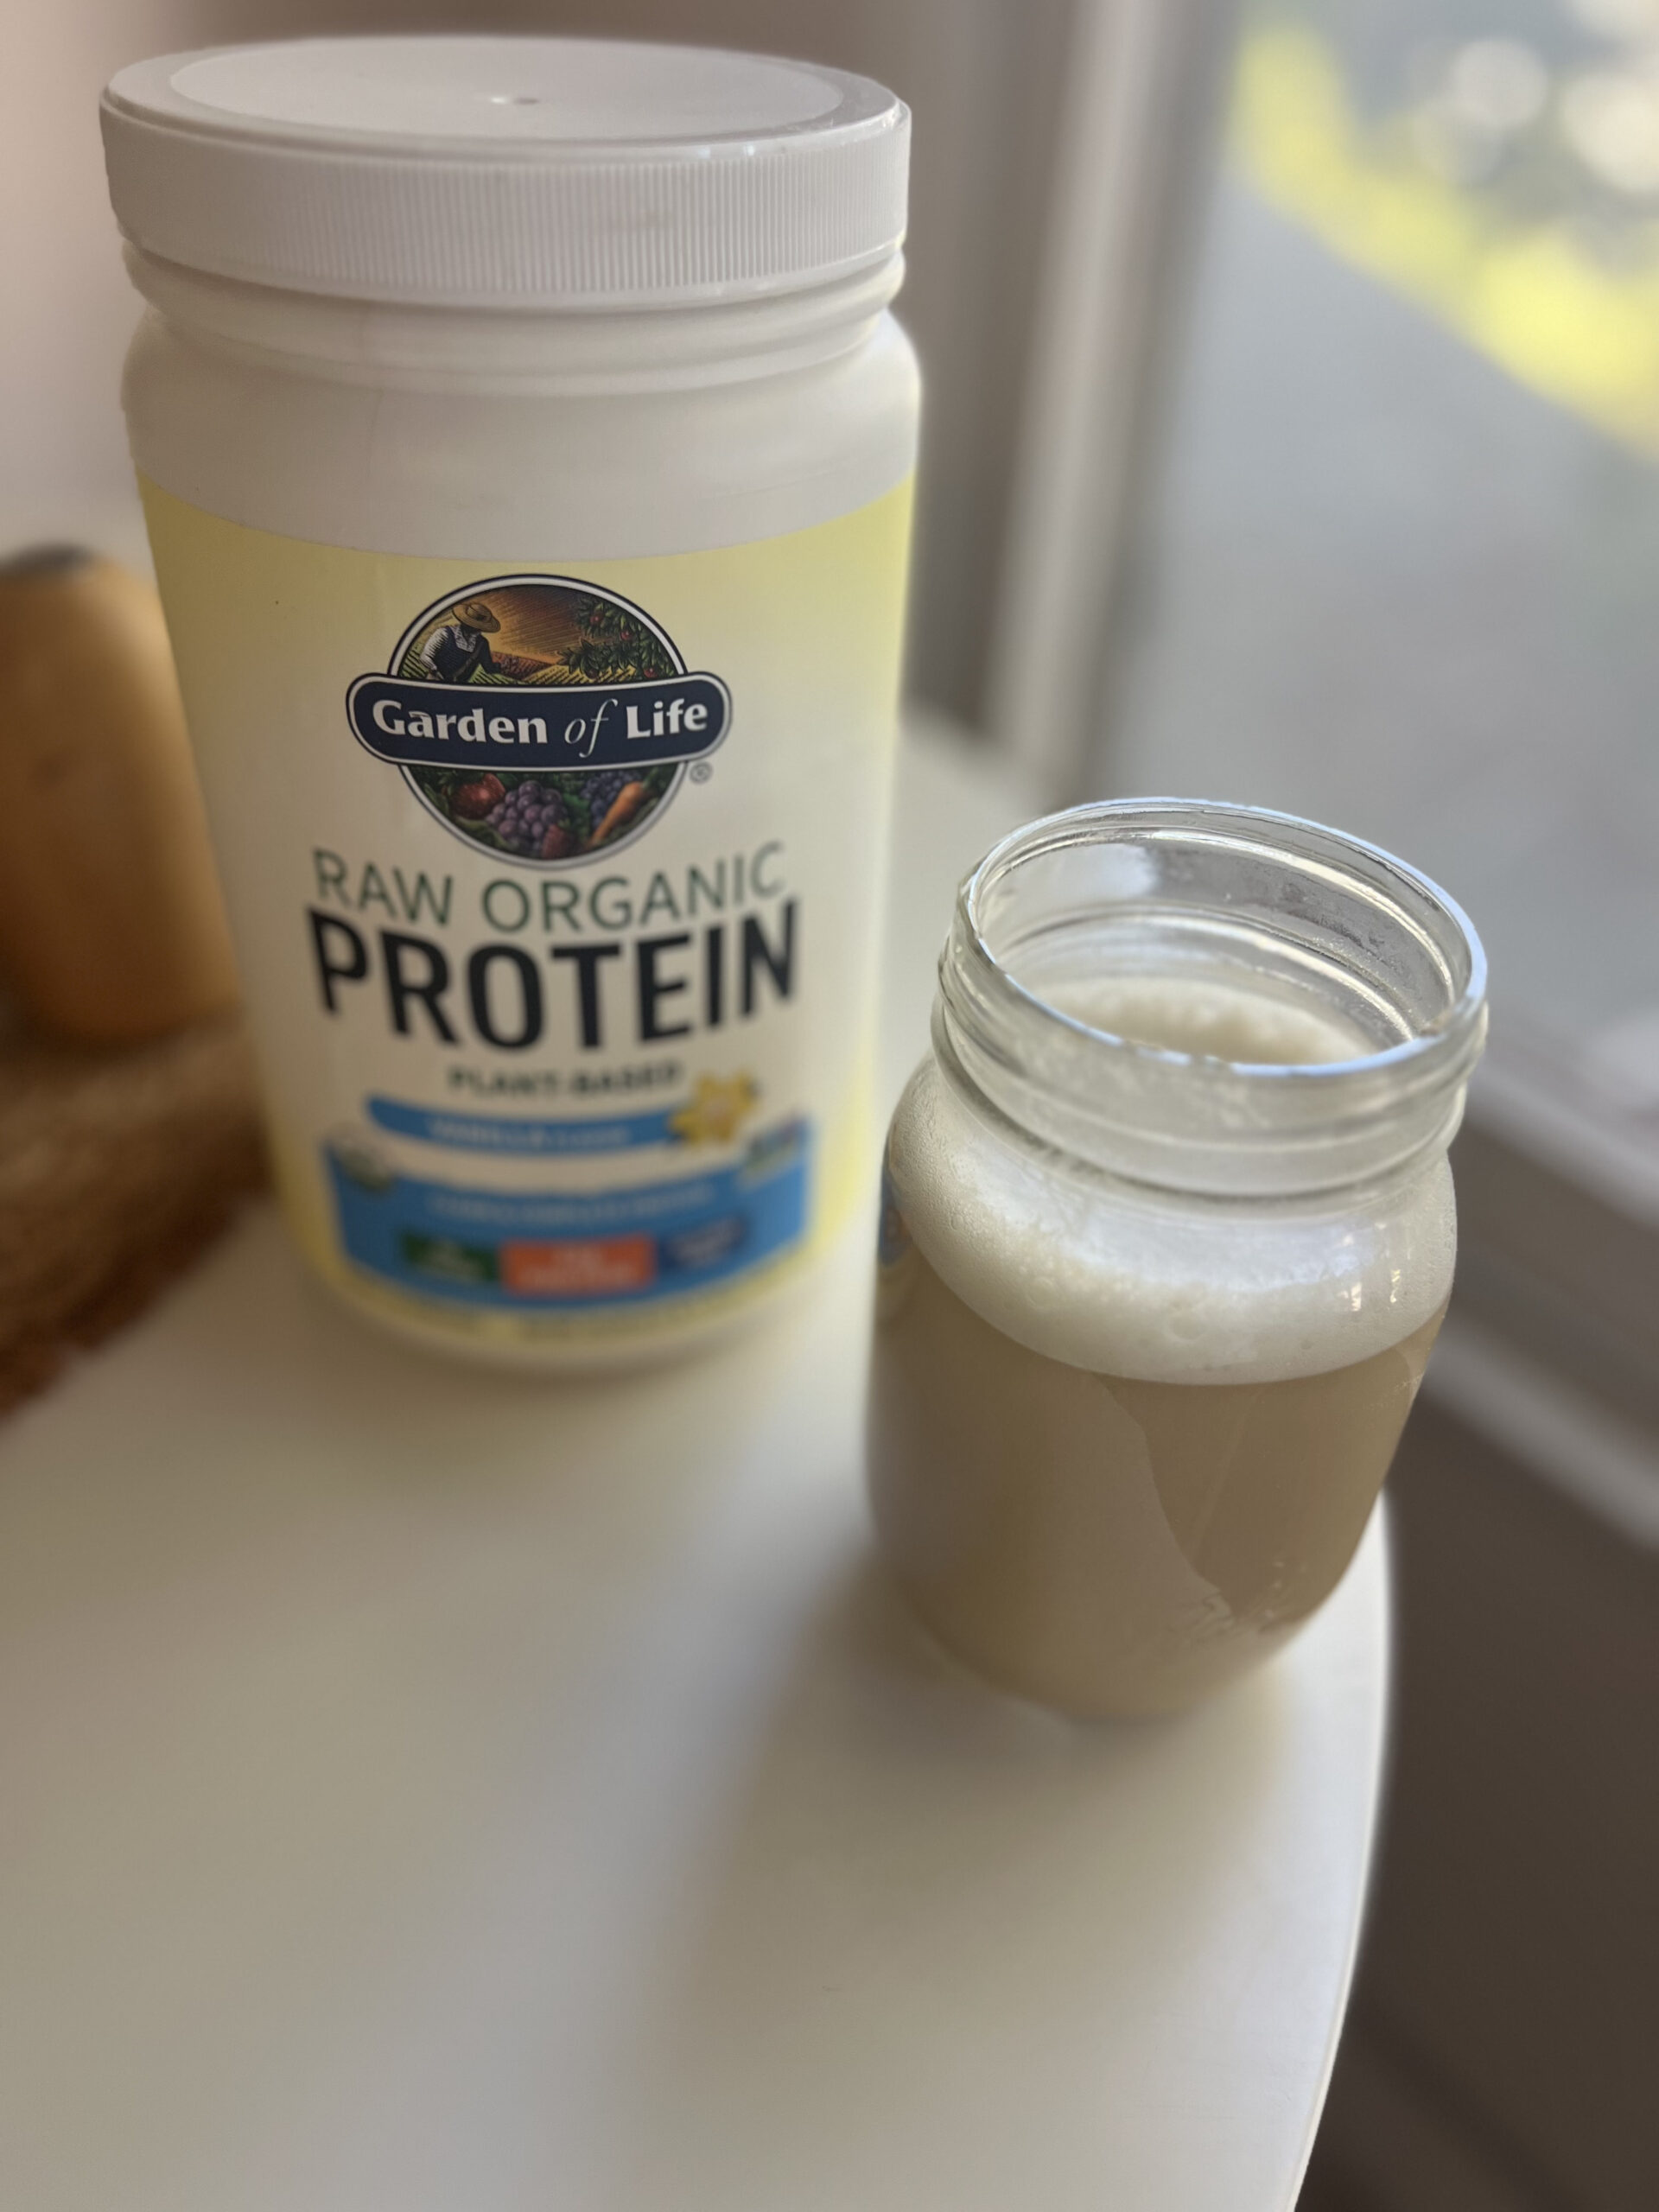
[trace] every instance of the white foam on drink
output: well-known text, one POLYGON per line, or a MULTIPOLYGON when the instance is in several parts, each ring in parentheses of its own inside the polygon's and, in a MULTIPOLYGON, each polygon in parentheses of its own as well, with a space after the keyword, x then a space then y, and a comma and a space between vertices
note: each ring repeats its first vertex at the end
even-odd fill
POLYGON ((1041 988, 1045 1001, 1077 1021, 1129 1041, 1188 1055, 1211 1057, 1238 1064, 1275 1066, 1325 1065, 1363 1058, 1377 1050, 1375 1042, 1328 1009, 1216 978, 1213 975, 1072 978, 1041 988))
MULTIPOLYGON (((1060 1167, 1051 1155, 1027 1154, 969 1110, 931 1059, 914 1077, 893 1126, 890 1165, 906 1220, 924 1256, 960 1298, 995 1327, 1037 1352, 1094 1371, 1142 1380, 1195 1382, 1280 1380, 1332 1370, 1387 1350, 1427 1321, 1449 1294, 1456 1245, 1451 1177, 1444 1160, 1372 1189, 1241 1202, 1184 1196, 1060 1167)), ((1044 994, 1071 1017, 1141 1043, 1260 1065, 1318 1065, 1366 1056, 1378 1046, 1321 1008, 1211 977, 1131 977, 1066 983, 1044 994)))

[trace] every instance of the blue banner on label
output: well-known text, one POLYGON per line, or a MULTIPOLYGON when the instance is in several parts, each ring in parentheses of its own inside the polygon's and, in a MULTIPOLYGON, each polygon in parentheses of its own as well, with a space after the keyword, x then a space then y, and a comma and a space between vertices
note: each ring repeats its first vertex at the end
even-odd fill
POLYGON ((510 687, 439 683, 378 675, 359 677, 346 694, 347 717, 358 741, 378 758, 403 766, 580 771, 690 761, 711 753, 726 735, 730 716, 730 695, 721 679, 704 673, 620 682, 606 686, 515 684, 510 687))
POLYGON ((368 1100, 368 1115, 378 1126, 391 1133, 448 1148, 517 1156, 582 1156, 679 1141, 671 1109, 602 1118, 544 1119, 486 1116, 423 1108, 381 1096, 368 1100))
POLYGON ((344 1150, 326 1154, 344 1248, 355 1263, 403 1287, 474 1305, 516 1310, 639 1304, 680 1295, 739 1275, 798 1243, 808 1221, 809 1135, 804 1124, 791 1124, 755 1141, 742 1163, 700 1175, 607 1192, 535 1195, 471 1189, 374 1172, 369 1161, 344 1150))

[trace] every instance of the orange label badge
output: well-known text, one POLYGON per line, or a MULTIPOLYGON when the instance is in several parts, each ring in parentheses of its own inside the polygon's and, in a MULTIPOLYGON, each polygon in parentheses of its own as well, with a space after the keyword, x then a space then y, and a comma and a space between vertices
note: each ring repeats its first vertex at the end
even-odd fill
POLYGON ((510 1293, 526 1297, 568 1296, 581 1297, 611 1294, 648 1287, 656 1278, 656 1256, 653 1239, 644 1235, 603 1239, 507 1243, 501 1247, 499 1262, 502 1284, 510 1293))

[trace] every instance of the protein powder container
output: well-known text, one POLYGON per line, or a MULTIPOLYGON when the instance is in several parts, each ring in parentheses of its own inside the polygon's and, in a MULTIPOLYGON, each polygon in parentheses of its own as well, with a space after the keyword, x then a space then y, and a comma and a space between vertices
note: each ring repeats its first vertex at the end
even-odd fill
POLYGON ((331 39, 169 56, 123 70, 102 103, 111 194, 146 312, 126 369, 129 429, 254 1030, 283 1207, 311 1264, 357 1306, 435 1345, 537 1363, 579 1363, 679 1348, 750 1306, 831 1242, 870 1182, 874 1001, 918 404, 912 351, 887 309, 902 278, 909 113, 880 86, 831 70, 718 52, 543 38, 331 39))

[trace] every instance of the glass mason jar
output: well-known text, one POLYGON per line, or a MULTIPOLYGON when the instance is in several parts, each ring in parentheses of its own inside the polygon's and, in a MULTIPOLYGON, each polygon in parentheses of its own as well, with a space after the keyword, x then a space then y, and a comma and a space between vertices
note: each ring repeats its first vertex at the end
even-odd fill
POLYGON ((1275 1650, 1335 1588, 1356 1550, 1410 1408, 1452 1287, 1456 1224, 1447 1152, 1486 1030, 1484 954, 1460 909, 1423 875, 1371 846, 1297 818, 1223 804, 1151 799, 1084 806, 1026 827, 997 846, 963 884, 941 964, 931 1051, 901 1097, 888 1141, 869 1421, 870 1486, 880 1539, 922 1620, 959 1656, 1003 1687, 1081 1714, 1179 1709, 1275 1650))

